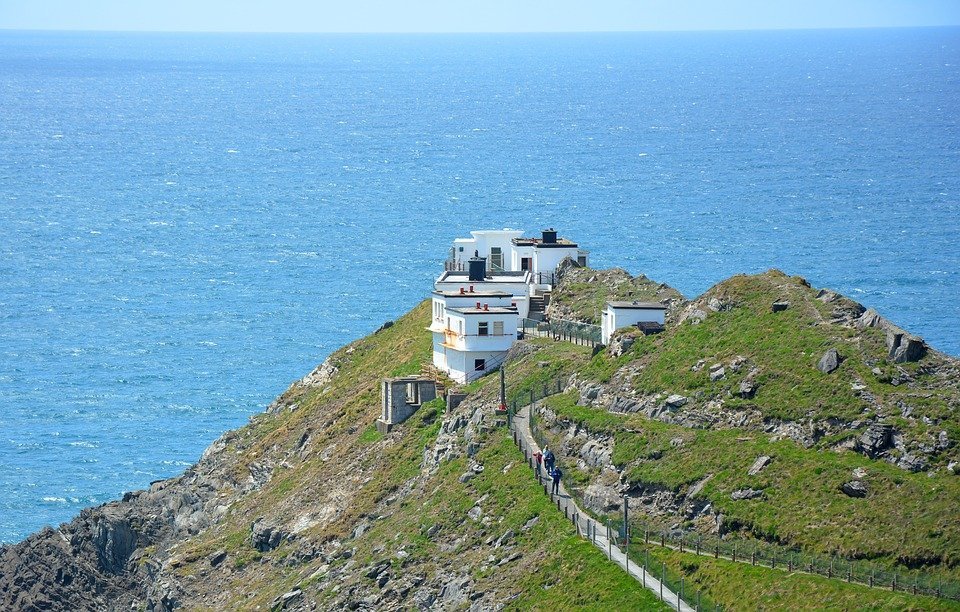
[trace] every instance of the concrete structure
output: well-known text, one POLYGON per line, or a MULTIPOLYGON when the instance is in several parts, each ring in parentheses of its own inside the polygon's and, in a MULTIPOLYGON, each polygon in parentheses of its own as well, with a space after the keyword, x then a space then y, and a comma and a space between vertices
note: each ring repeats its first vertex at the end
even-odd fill
POLYGON ((614 332, 620 329, 640 324, 655 324, 661 328, 665 322, 665 316, 666 306, 657 302, 617 301, 611 301, 606 303, 601 319, 601 343, 608 344, 614 332))
POLYGON ((404 377, 385 379, 382 383, 382 416, 376 423, 377 429, 383 434, 389 433, 394 426, 405 421, 417 411, 423 403, 436 399, 436 381, 431 379, 417 376, 404 377))

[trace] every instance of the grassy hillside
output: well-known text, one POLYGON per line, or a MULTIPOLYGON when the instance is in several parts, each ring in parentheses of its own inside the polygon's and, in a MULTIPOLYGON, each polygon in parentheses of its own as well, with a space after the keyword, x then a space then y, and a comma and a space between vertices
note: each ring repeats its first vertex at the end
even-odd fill
MULTIPOLYGON (((441 400, 426 405, 396 431, 383 437, 371 426, 380 411, 379 383, 384 376, 415 371, 429 358, 428 305, 421 304, 391 327, 339 350, 329 361, 339 369, 330 382, 316 389, 295 385, 279 400, 277 413, 260 415, 232 439, 237 472, 271 470, 268 484, 233 503, 220 525, 179 545, 163 563, 165 571, 183 587, 185 600, 226 608, 270 608, 281 594, 300 591, 297 601, 311 601, 326 609, 359 606, 417 606, 429 601, 455 608, 478 602, 505 603, 512 609, 574 608, 587 609, 660 609, 654 597, 580 538, 538 488, 505 430, 482 420, 473 432, 479 451, 470 458, 459 447, 438 463, 428 459, 444 426, 441 400), (276 548, 258 551, 251 540, 251 526, 257 521, 269 523, 284 534, 276 548), (224 551, 227 557, 213 568, 209 559, 224 551), (477 475, 463 483, 465 473, 477 475)), ((475 408, 493 393, 495 379, 473 385, 475 408)), ((464 420, 473 413, 468 400, 462 413, 464 420)))

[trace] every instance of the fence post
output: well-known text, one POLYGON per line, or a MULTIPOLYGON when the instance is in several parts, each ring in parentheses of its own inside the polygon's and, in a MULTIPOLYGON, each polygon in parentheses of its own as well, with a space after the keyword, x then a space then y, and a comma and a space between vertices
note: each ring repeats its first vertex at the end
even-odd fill
POLYGON ((662 561, 661 563, 662 567, 661 568, 660 591, 660 600, 663 601, 663 585, 665 578, 665 565, 662 561))
POLYGON ((776 569, 776 551, 774 550, 772 554, 771 565, 771 569, 776 569))
POLYGON ((677 605, 677 611, 679 612, 680 608, 680 602, 683 596, 684 579, 681 575, 680 584, 680 588, 678 596, 677 605))
POLYGON ((718 559, 719 557, 720 540, 718 535, 718 538, 715 547, 715 559, 718 559))
POLYGON ((893 576, 892 587, 892 591, 896 592, 897 580, 897 576, 896 571, 893 576))
POLYGON ((738 544, 734 543, 733 554, 732 558, 733 562, 736 562, 737 558, 737 545, 738 544))
POLYGON ((701 548, 701 542, 702 538, 698 536, 698 538, 696 544, 696 554, 700 556, 701 548))

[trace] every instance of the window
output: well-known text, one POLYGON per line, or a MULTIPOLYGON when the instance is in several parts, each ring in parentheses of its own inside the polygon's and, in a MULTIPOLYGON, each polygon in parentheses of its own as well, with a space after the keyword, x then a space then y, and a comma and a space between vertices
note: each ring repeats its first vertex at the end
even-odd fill
POLYGON ((504 335, 504 321, 495 321, 493 324, 493 335, 500 336, 504 335))
POLYGON ((532 258, 528 257, 522 257, 521 260, 521 270, 526 271, 531 270, 532 266, 532 258))
POLYGON ((477 371, 484 371, 485 369, 485 360, 483 359, 475 359, 474 364, 474 370, 477 371))
POLYGON ((503 256, 501 247, 491 247, 491 266, 495 269, 503 269, 503 256))
POLYGON ((478 336, 489 336, 489 322, 478 322, 478 336))

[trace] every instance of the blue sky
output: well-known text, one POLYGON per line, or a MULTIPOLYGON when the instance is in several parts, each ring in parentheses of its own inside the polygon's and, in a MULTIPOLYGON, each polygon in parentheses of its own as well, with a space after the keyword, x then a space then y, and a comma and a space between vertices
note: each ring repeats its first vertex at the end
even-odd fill
POLYGON ((924 26, 929 25, 960 25, 960 0, 509 0, 403 0, 392 2, 377 0, 308 1, 301 0, 0 0, 0 29, 274 32, 535 32, 765 29, 924 26))

